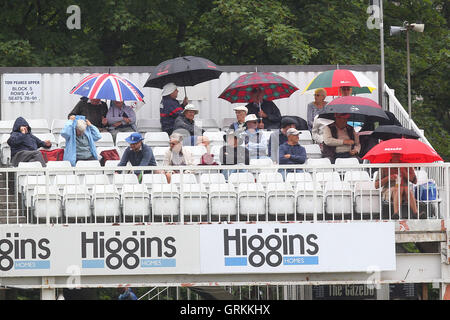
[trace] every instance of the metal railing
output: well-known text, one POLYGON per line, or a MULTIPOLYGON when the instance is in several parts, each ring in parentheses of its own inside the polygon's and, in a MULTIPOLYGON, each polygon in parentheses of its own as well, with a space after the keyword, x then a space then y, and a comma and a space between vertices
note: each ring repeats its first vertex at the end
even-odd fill
POLYGON ((36 169, 0 168, 3 191, 0 200, 0 220, 2 224, 28 224, 157 223, 190 223, 288 221, 306 221, 310 222, 342 220, 356 221, 402 219, 449 219, 450 201, 449 163, 428 164, 361 164, 357 166, 341 165, 317 166, 306 165, 296 166, 276 165, 264 167, 252 166, 132 167, 58 168, 40 168, 36 169), (377 187, 382 181, 381 169, 386 171, 384 175, 397 174, 396 168, 408 175, 414 171, 417 177, 416 183, 409 182, 403 194, 395 193, 395 181, 389 179, 385 188, 377 187), (163 172, 172 171, 170 184, 163 172), (137 169, 145 172, 139 177, 134 173, 137 169))

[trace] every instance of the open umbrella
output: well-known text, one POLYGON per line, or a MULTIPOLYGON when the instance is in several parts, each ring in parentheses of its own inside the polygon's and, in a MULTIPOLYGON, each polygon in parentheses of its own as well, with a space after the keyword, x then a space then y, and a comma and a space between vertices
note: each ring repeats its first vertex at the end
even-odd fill
POLYGON ((353 121, 364 122, 367 117, 369 117, 372 119, 389 119, 385 112, 383 110, 381 106, 371 99, 362 97, 350 96, 336 98, 328 103, 322 110, 318 117, 323 118, 334 120, 334 113, 346 113, 350 114, 349 121, 353 121))
POLYGON ((233 103, 238 103, 249 102, 251 97, 251 91, 255 88, 263 89, 264 95, 263 100, 274 100, 288 97, 299 89, 286 79, 280 76, 270 72, 254 72, 246 74, 240 76, 234 81, 221 93, 219 97, 233 103))
POLYGON ((164 85, 171 82, 178 86, 192 86, 210 80, 219 78, 222 72, 222 70, 215 64, 206 58, 191 56, 184 56, 164 61, 157 66, 156 66, 153 73, 149 77, 143 87, 153 87, 162 89, 164 85))
POLYGON ((393 154, 401 154, 400 161, 403 163, 428 163, 436 161, 442 161, 442 158, 438 155, 436 151, 426 144, 418 140, 401 138, 402 139, 392 139, 381 142, 372 148, 363 158, 364 160, 368 160, 372 163, 390 163, 393 154))
POLYGON ((306 87, 303 91, 302 94, 308 91, 311 91, 320 88, 324 88, 326 91, 328 96, 340 96, 339 88, 346 86, 352 87, 352 94, 357 94, 370 93, 377 88, 363 73, 346 69, 338 69, 336 70, 329 70, 321 73, 314 78, 306 87))
POLYGON ((386 140, 400 138, 417 139, 420 137, 412 130, 408 129, 401 126, 393 125, 382 125, 380 126, 379 126, 372 132, 371 136, 377 139, 386 140))
POLYGON ((77 94, 92 99, 104 99, 120 101, 143 101, 144 96, 137 86, 125 78, 112 74, 104 74, 96 73, 85 77, 75 86, 71 89, 70 94, 77 94))

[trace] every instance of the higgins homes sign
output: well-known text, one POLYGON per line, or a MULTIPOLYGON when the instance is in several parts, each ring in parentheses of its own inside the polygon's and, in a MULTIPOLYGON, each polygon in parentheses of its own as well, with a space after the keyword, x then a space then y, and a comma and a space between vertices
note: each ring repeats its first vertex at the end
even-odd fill
POLYGON ((380 271, 395 270, 395 250, 394 227, 393 222, 355 223, 282 224, 278 223, 194 225, 156 225, 122 226, 94 225, 45 226, 36 225, 0 227, 0 277, 37 276, 66 276, 76 267, 80 275, 188 274, 237 273, 262 273, 266 272, 285 273, 320 272, 364 272, 375 268, 380 271))

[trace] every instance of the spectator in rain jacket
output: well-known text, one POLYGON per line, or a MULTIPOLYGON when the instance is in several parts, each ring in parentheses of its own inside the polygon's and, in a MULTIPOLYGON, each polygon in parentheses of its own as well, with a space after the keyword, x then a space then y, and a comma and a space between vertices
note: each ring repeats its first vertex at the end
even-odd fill
POLYGON ((63 160, 69 160, 72 166, 75 166, 78 160, 98 160, 97 152, 95 142, 101 138, 101 135, 98 129, 88 120, 83 116, 76 116, 72 115, 66 123, 61 132, 61 136, 66 140, 66 143, 63 160))
POLYGON ((162 131, 167 132, 169 136, 173 133, 174 127, 175 119, 180 115, 184 108, 188 103, 187 97, 185 97, 181 105, 176 99, 178 95, 178 89, 174 83, 168 83, 163 87, 162 94, 162 99, 160 105, 160 119, 162 131))
POLYGON ((31 128, 26 120, 22 117, 18 117, 15 121, 12 131, 9 138, 7 142, 11 149, 11 162, 13 166, 17 166, 19 162, 28 162, 37 161, 41 162, 42 166, 45 167, 46 165, 45 161, 42 155, 38 150, 39 147, 50 148, 52 143, 48 140, 42 141, 31 133, 31 128))

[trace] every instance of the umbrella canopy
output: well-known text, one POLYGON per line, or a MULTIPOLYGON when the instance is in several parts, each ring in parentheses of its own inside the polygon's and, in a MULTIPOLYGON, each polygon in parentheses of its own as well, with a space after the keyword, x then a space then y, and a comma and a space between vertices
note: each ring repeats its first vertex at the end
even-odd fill
POLYGON ((346 86, 352 87, 352 94, 357 94, 370 93, 377 88, 363 73, 346 69, 340 69, 336 70, 329 70, 321 73, 314 78, 305 88, 302 93, 320 88, 324 88, 326 91, 328 96, 340 96, 339 88, 346 86))
POLYGON ((234 81, 221 93, 219 97, 233 103, 238 103, 249 102, 251 98, 251 91, 255 88, 263 89, 264 95, 263 100, 274 100, 288 97, 299 89, 286 79, 280 76, 270 72, 252 72, 254 73, 245 74, 240 76, 234 81))
POLYGON ((192 86, 210 80, 219 78, 222 72, 222 70, 215 64, 209 60, 201 57, 189 56, 184 56, 164 61, 155 67, 154 71, 147 80, 144 86, 145 87, 163 88, 165 84, 173 82, 178 86, 192 86))
POLYGON ((334 113, 346 113, 350 114, 349 121, 353 121, 364 122, 368 116, 372 119, 389 119, 385 112, 383 111, 381 106, 374 101, 368 98, 352 96, 343 97, 337 98, 328 103, 322 110, 322 111, 319 115, 320 118, 324 118, 334 120, 334 113))
POLYGON ((381 142, 372 148, 362 159, 368 160, 372 163, 390 163, 393 154, 401 154, 400 161, 403 163, 428 163, 436 161, 442 161, 442 158, 438 155, 436 151, 426 144, 418 140, 401 138, 402 139, 392 139, 381 142))
POLYGON ((417 139, 420 137, 412 130, 408 129, 401 126, 393 125, 381 125, 376 128, 371 134, 374 138, 383 140, 387 140, 392 139, 405 137, 406 138, 413 139, 417 139))
POLYGON ((143 101, 144 94, 130 81, 122 77, 111 74, 103 74, 97 73, 85 77, 75 86, 71 89, 70 94, 77 94, 92 99, 104 99, 120 101, 143 101))

